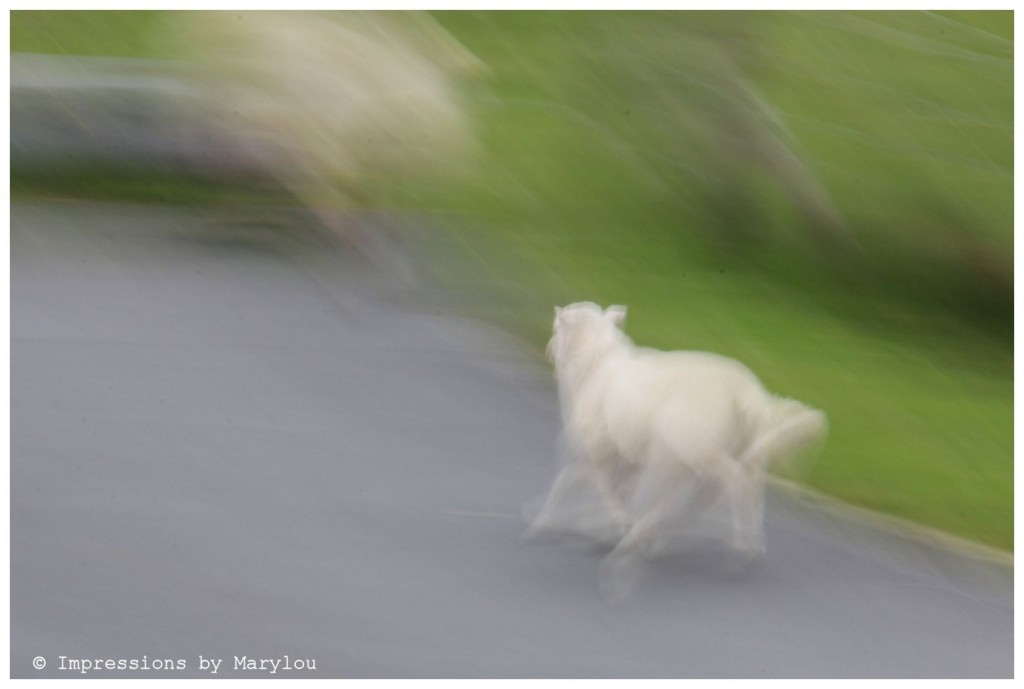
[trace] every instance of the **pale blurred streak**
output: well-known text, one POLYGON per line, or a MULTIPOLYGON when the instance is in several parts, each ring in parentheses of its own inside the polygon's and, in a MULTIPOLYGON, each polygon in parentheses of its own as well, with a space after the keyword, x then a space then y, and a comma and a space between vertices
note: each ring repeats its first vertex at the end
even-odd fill
POLYGON ((342 211, 366 204, 377 183, 394 184, 418 175, 462 172, 475 156, 475 141, 462 94, 462 84, 484 70, 483 64, 425 14, 409 12, 254 12, 177 12, 168 28, 168 38, 197 65, 198 84, 209 107, 203 114, 207 128, 228 139, 314 213, 322 223, 345 239, 359 243, 367 239, 342 211))

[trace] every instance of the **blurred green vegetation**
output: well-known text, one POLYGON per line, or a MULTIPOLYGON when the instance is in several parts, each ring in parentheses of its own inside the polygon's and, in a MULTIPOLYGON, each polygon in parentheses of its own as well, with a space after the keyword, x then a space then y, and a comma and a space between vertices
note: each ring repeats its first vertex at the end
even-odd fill
POLYGON ((475 283, 496 285, 480 313, 505 294, 511 318, 539 347, 549 334, 550 305, 585 299, 630 305, 628 329, 639 343, 664 348, 710 349, 738 357, 753 367, 772 389, 827 409, 833 427, 824 453, 816 462, 781 471, 840 498, 1012 549, 1012 14, 1004 12, 904 13, 456 13, 436 16, 492 69, 492 79, 478 101, 487 154, 473 185, 459 187, 443 205, 475 213, 459 237, 479 266, 475 283))
POLYGON ((110 57, 131 57, 164 58, 172 56, 166 53, 161 54, 159 35, 167 13, 156 11, 101 11, 21 10, 11 12, 10 43, 13 52, 110 57))
MULTIPOLYGON (((459 261, 437 265, 438 277, 457 292, 479 294, 475 312, 522 332, 540 351, 549 333, 552 305, 581 300, 629 304, 628 331, 644 346, 715 350, 746 361, 772 389, 827 410, 833 427, 825 452, 813 463, 780 471, 841 498, 1005 548, 1012 548, 1013 485, 1012 288, 1012 12, 965 12, 438 12, 433 15, 488 66, 487 77, 467 94, 484 148, 471 175, 456 185, 438 180, 377 189, 376 203, 444 213, 447 240, 459 261)), ((13 12, 12 51, 170 57, 158 49, 161 14, 152 12, 13 12)), ((185 191, 180 197, 202 201, 203 191, 185 191)))

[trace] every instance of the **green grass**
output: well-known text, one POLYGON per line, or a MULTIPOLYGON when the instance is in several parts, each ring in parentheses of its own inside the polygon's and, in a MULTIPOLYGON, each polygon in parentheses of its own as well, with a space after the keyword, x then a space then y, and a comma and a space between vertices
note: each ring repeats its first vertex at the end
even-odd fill
MULTIPOLYGON (((832 432, 820 457, 781 471, 840 498, 1007 549, 1013 548, 1012 221, 1012 14, 1007 12, 887 13, 765 13, 447 12, 434 15, 490 68, 487 79, 469 92, 484 151, 472 173, 458 185, 435 183, 379 189, 380 203, 448 211, 452 258, 436 264, 437 278, 462 293, 479 295, 478 314, 515 329, 540 351, 549 333, 552 306, 582 299, 629 305, 628 331, 644 346, 715 350, 744 360, 775 390, 827 410, 832 432), (822 239, 829 226, 814 215, 814 198, 829 198, 857 243, 856 249, 822 239)), ((12 13, 13 50, 162 57, 159 13, 12 13)))

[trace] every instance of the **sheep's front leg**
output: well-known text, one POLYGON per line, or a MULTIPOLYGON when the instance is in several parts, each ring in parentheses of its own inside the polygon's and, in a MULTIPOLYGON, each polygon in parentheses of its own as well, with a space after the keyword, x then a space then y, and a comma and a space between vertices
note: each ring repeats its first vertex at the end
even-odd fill
POLYGON ((528 539, 534 539, 546 533, 563 532, 577 532, 602 543, 611 539, 616 543, 627 530, 628 516, 619 499, 609 477, 597 468, 589 455, 580 446, 564 438, 561 447, 561 468, 539 509, 532 516, 526 508, 523 515, 529 525, 523 535, 528 539), (601 512, 595 512, 595 506, 588 511, 580 509, 587 504, 579 501, 590 491, 597 494, 590 497, 599 499, 601 512), (615 520, 613 526, 608 524, 609 519, 615 520))
POLYGON ((608 462, 593 466, 592 482, 600 497, 604 507, 614 521, 618 530, 618 538, 623 537, 629 530, 632 518, 627 510, 619 492, 613 484, 612 478, 607 468, 608 462))
POLYGON ((557 475, 542 505, 537 514, 531 517, 525 514, 523 515, 530 522, 523 536, 528 539, 533 539, 545 532, 553 530, 556 515, 560 508, 566 501, 567 496, 585 479, 584 472, 585 468, 580 461, 570 459, 557 475))
POLYGON ((622 459, 602 433, 584 433, 574 426, 566 430, 566 449, 569 454, 587 467, 586 479, 596 492, 604 511, 614 522, 617 531, 615 535, 617 540, 627 532, 632 519, 622 497, 622 486, 616 485, 615 471, 622 468, 622 459))

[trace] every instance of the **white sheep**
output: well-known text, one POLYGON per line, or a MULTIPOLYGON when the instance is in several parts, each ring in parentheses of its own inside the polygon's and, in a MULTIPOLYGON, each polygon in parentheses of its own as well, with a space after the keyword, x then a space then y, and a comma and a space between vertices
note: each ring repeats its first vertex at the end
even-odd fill
MULTIPOLYGON (((606 310, 586 301, 555 309, 554 332, 547 349, 556 371, 564 427, 562 440, 568 458, 527 531, 529 537, 556 530, 565 517, 559 514, 567 495, 582 483, 593 485, 614 525, 617 544, 602 564, 602 587, 618 587, 639 559, 662 552, 670 523, 695 517, 724 494, 732 510, 732 545, 751 559, 764 553, 763 510, 766 470, 772 463, 791 456, 824 436, 827 428, 826 415, 799 402, 771 395, 751 370, 739 362, 713 353, 685 351, 664 352, 636 346, 622 330, 626 307, 612 306, 606 310)), ((577 523, 577 530, 593 533, 594 523, 577 523)))

